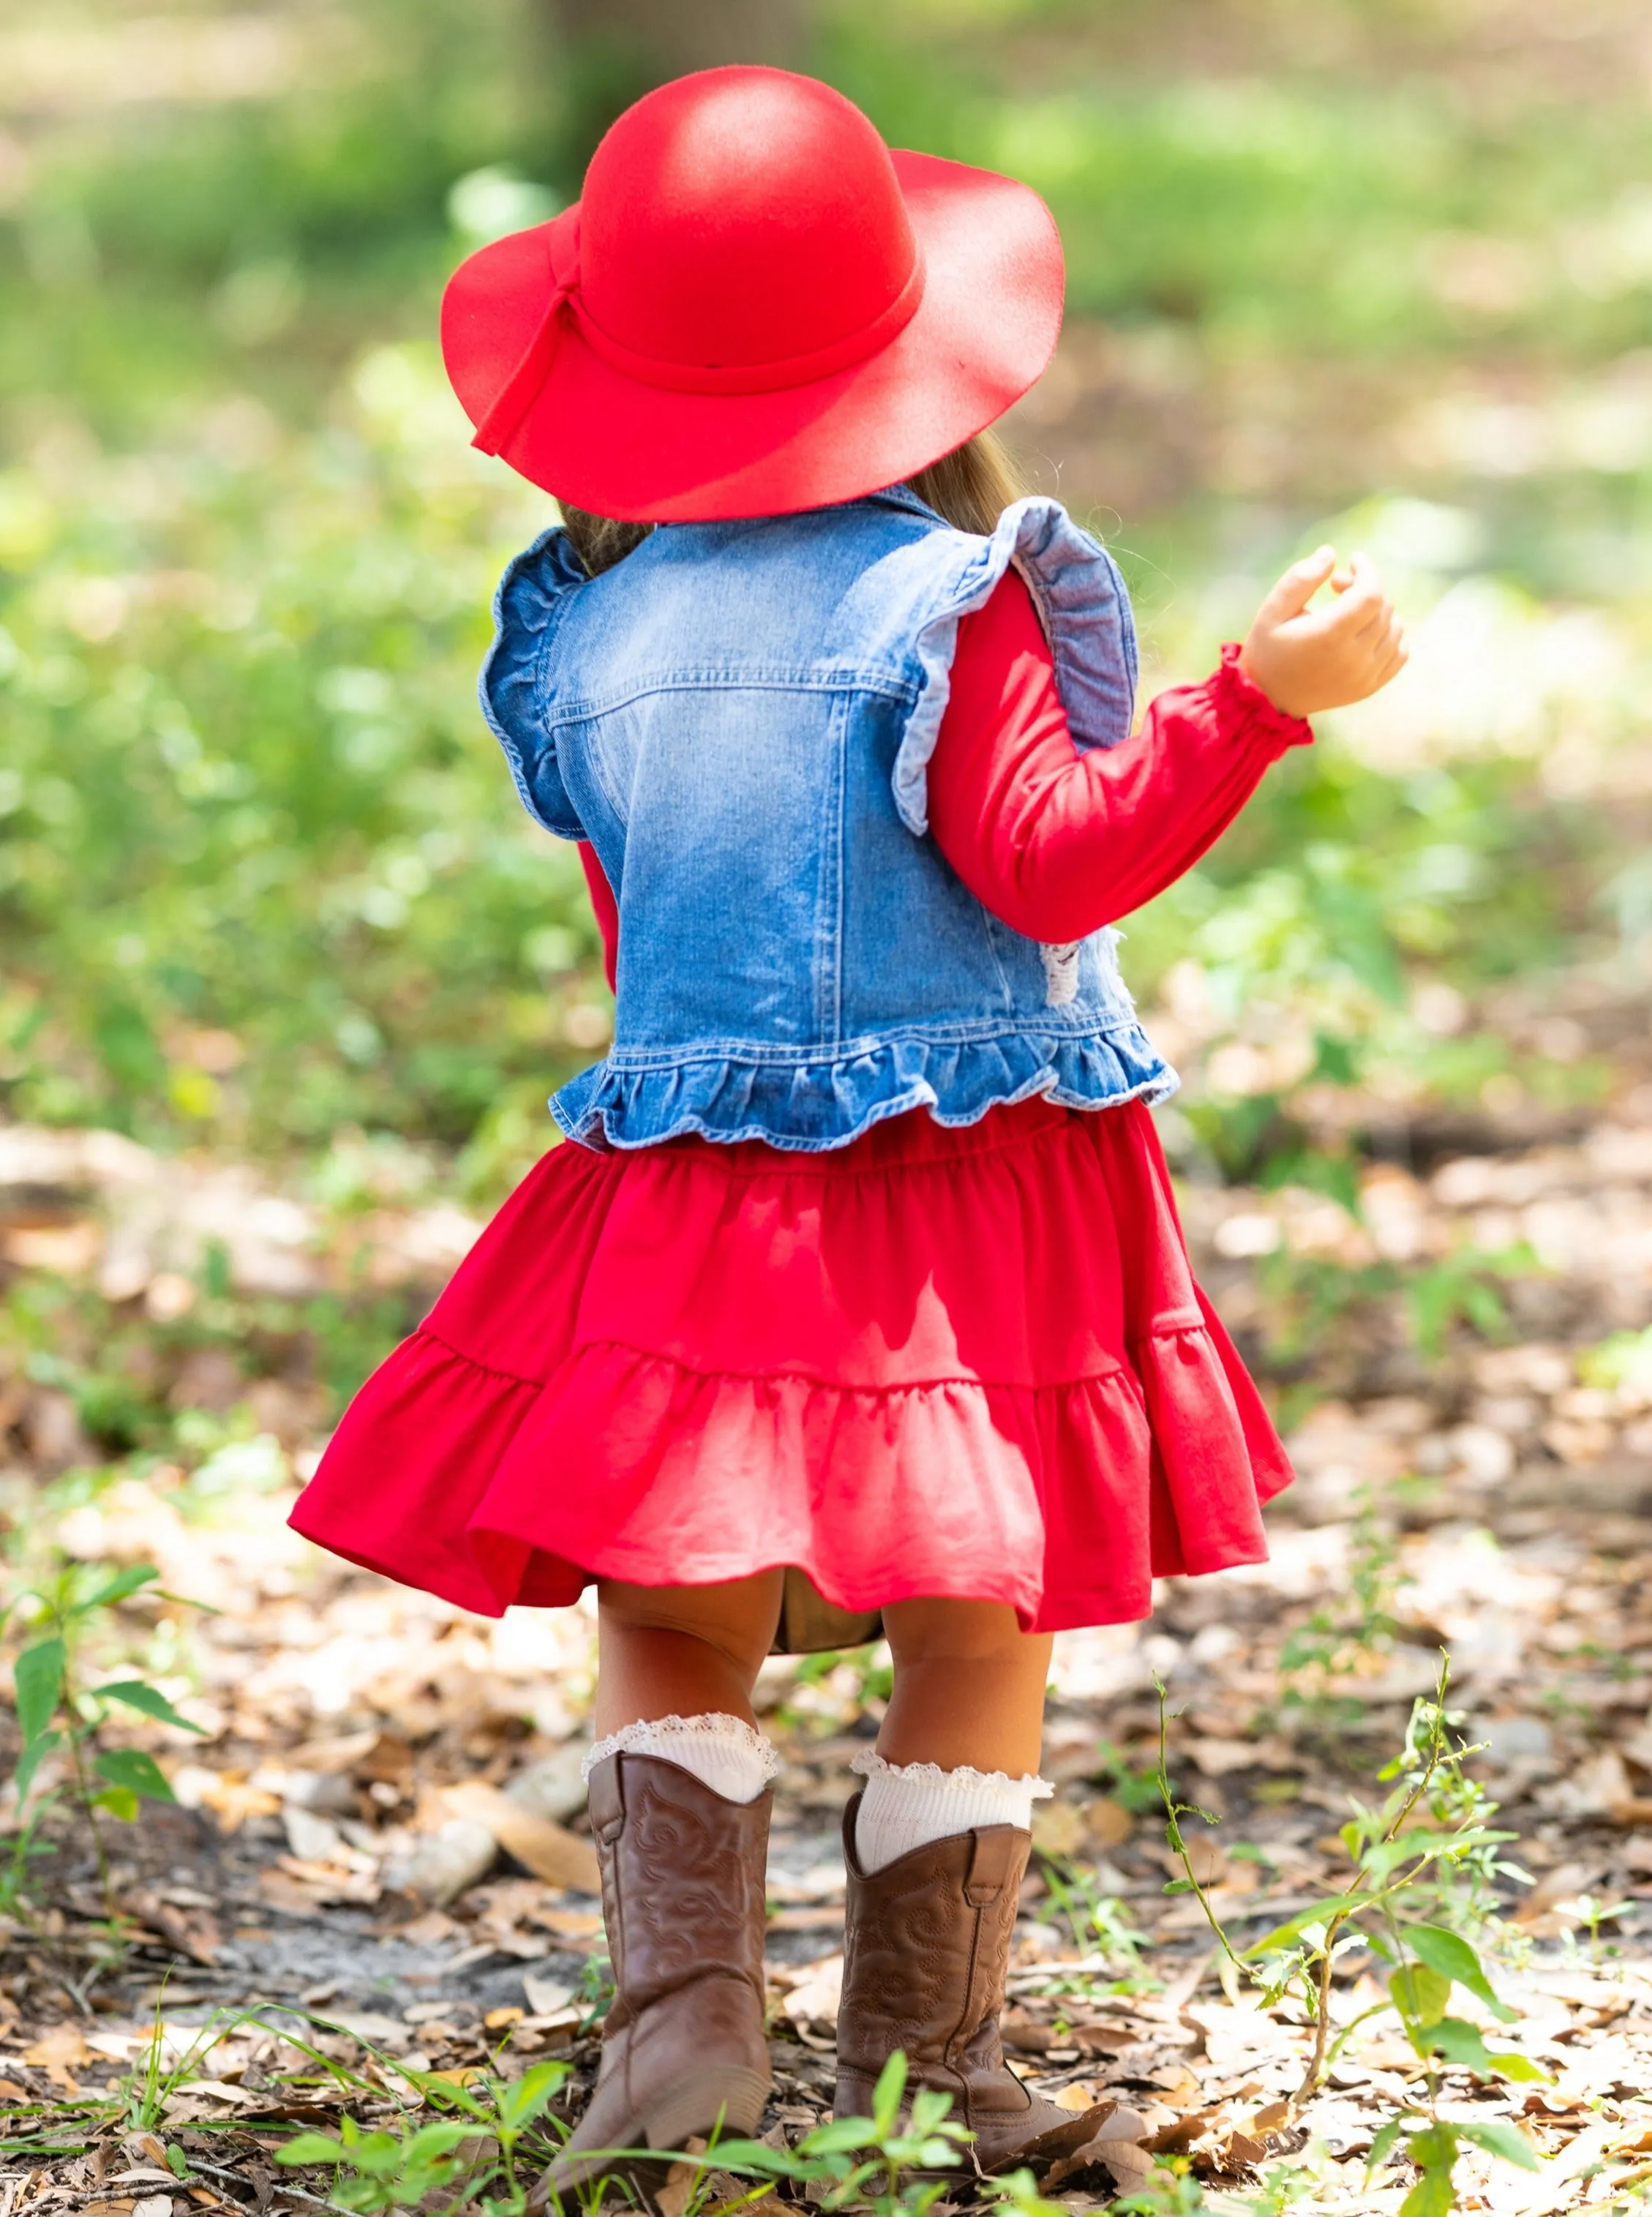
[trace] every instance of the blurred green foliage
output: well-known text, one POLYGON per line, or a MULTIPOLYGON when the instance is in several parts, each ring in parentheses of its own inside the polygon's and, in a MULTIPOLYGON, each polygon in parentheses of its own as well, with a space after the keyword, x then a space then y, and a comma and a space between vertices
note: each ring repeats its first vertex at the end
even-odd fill
MULTIPOLYGON (((28 11, 0 56, 0 1084, 13 1116, 116 1125, 154 1143, 316 1154, 345 1126, 460 1151, 470 1189, 490 1195, 550 1139, 542 1097, 601 1042, 606 999, 576 859, 522 818, 472 701, 493 579, 549 505, 470 450, 430 337, 445 273, 478 238, 539 216, 575 188, 578 72, 531 0, 375 0, 240 15, 201 2, 157 31, 129 10, 28 11)), ((1242 10, 1125 0, 852 0, 821 9, 816 65, 866 104, 893 140, 1019 170, 1051 195, 1068 240, 1073 307, 1229 383, 1347 370, 1427 392, 1495 361, 1531 380, 1602 374, 1652 343, 1652 150, 1631 87, 1577 119, 1538 60, 1492 83, 1446 9, 1255 0, 1242 10)), ((1563 736, 1612 744, 1627 726, 1647 633, 1652 428, 1637 433, 1632 380, 1618 417, 1556 433, 1542 466, 1367 485, 1354 454, 1326 485, 1201 486, 1125 519, 1119 536, 1161 664, 1195 671, 1281 562, 1361 490, 1380 496, 1344 522, 1390 548, 1409 611, 1458 638, 1470 693, 1445 743, 1389 763, 1383 727, 1359 725, 1288 763, 1207 864, 1130 926, 1131 982, 1196 1009, 1184 1138, 1230 1176, 1269 1170, 1350 1195, 1356 1133, 1324 1102, 1385 1069, 1417 1091, 1471 1098, 1510 1061, 1495 1037, 1417 1020, 1420 981, 1464 997, 1612 940, 1592 893, 1632 851, 1637 817, 1537 774, 1563 736), (1611 645, 1569 689, 1552 595, 1592 606, 1611 645), (1495 679, 1508 665, 1525 720, 1512 741, 1495 679)), ((1547 1081, 1587 1090, 1587 1065, 1547 1081)))

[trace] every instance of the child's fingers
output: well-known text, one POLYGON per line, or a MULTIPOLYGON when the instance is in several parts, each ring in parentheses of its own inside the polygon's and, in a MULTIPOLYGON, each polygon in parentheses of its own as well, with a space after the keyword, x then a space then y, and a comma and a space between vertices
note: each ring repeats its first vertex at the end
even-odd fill
POLYGON ((1375 595, 1358 602, 1349 602, 1343 604, 1347 610, 1344 626, 1338 627, 1341 634, 1352 639, 1370 639, 1384 633, 1393 617, 1392 606, 1378 589, 1375 595))
POLYGON ((1320 636, 1351 639, 1377 627, 1392 610, 1378 575, 1365 556, 1355 556, 1350 565, 1351 582, 1340 598, 1309 615, 1305 624, 1320 636))
POLYGON ((1313 596, 1329 577, 1335 565, 1335 549, 1327 544, 1291 566, 1271 590, 1263 603, 1257 621, 1269 627, 1277 627, 1302 614, 1313 596))

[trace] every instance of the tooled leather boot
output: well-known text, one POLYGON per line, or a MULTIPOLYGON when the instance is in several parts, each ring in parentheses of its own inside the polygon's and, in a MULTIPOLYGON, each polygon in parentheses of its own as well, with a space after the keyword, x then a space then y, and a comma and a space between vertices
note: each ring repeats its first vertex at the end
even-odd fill
POLYGON ((611 2168, 607 2151, 680 2147, 693 2135, 745 2136, 755 2131, 772 2082, 764 2022, 765 1874, 773 1789, 744 1805, 726 1800, 675 1763, 650 1756, 622 1752, 595 1768, 589 1778, 589 1813, 601 1869, 604 1919, 618 1995, 606 2017, 598 2080, 584 2117, 531 2198, 538 2206, 611 2168))
POLYGON ((1005 2064, 998 2028, 1020 1889, 1031 1849, 1031 1833, 1007 1825, 983 1827, 920 1846, 869 1875, 861 1870, 854 1844, 859 1794, 844 1813, 844 1846, 848 1874, 844 1985, 837 2030, 836 2117, 870 2115, 873 2086, 890 2054, 900 2048, 909 2060, 909 2089, 922 2085, 952 2095, 951 2118, 972 2130, 974 2161, 989 2174, 1015 2163, 1046 2164, 1093 2139, 1101 2120, 1095 2112, 1069 2112, 1027 2090, 1005 2064))

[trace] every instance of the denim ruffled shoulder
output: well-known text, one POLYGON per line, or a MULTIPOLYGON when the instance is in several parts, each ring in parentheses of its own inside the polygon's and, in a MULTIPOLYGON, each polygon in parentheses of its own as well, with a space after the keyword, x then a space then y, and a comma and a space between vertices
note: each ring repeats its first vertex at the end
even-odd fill
POLYGON ((1094 538, 1075 524, 1059 502, 1028 497, 1007 508, 990 539, 949 533, 957 557, 915 638, 922 684, 891 771, 895 802, 904 824, 917 836, 928 830, 927 774, 946 706, 959 621, 983 605, 1012 563, 1027 582, 1051 645, 1057 684, 1075 743, 1081 748, 1115 745, 1131 730, 1137 669, 1137 643, 1127 590, 1115 562, 1094 538))
POLYGON ((531 816, 554 836, 576 840, 587 836, 560 772, 546 717, 546 659, 551 633, 570 594, 589 581, 564 531, 558 526, 544 534, 511 563, 502 579, 493 602, 494 638, 479 676, 478 694, 483 716, 502 746, 520 798, 531 816))
POLYGON ((613 1055, 575 1078, 550 1099, 551 1112, 567 1137, 593 1148, 638 1148, 690 1133, 725 1144, 755 1139, 789 1152, 825 1152, 848 1145, 879 1121, 922 1107, 945 1127, 973 1125, 994 1108, 1042 1095, 1059 1104, 1091 1111, 1139 1098, 1154 1106, 1175 1092, 1180 1081, 1137 1023, 1130 1020, 1088 1033, 1026 1030, 951 1040, 900 1035, 812 1062, 718 1053, 631 1065, 613 1055))

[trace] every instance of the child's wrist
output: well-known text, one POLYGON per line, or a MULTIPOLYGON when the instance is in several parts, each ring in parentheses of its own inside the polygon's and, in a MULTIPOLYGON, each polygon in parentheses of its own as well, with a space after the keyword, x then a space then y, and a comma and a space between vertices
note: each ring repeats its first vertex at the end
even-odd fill
POLYGON ((1305 716, 1281 704, 1260 680, 1242 642, 1230 642, 1222 648, 1222 676, 1235 707, 1243 713, 1248 723, 1262 726, 1286 745, 1311 743, 1314 734, 1305 716))

